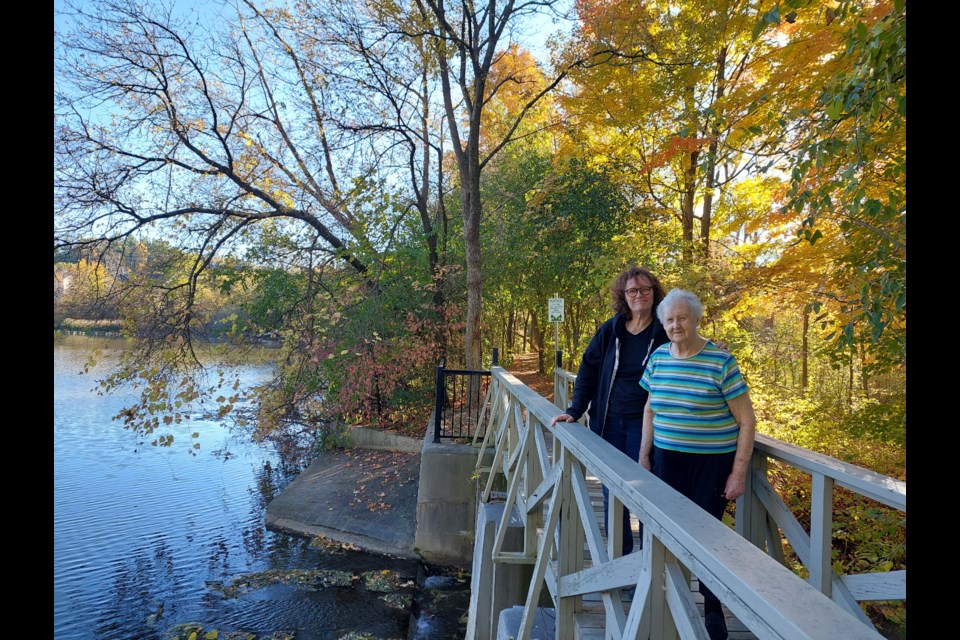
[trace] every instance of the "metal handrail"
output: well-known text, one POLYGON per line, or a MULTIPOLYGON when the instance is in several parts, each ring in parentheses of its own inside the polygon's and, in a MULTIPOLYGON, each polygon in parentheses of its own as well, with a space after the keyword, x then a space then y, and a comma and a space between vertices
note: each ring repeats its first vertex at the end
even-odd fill
MULTIPOLYGON (((490 370, 446 369, 446 357, 441 357, 436 368, 435 387, 435 404, 433 418, 434 443, 440 443, 442 438, 452 439, 473 437, 482 418, 486 401, 486 389, 489 385, 490 370), (458 380, 465 381, 458 389, 458 380)), ((492 349, 492 365, 497 366, 499 356, 497 347, 492 349)))

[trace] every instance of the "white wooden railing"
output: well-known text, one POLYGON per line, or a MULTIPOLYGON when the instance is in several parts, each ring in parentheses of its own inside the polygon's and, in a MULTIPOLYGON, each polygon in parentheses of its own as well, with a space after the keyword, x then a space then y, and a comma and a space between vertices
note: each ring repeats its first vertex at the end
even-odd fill
MULTIPOLYGON (((533 573, 517 638, 529 638, 544 586, 555 607, 557 638, 573 638, 574 615, 582 609, 582 596, 593 593, 602 596, 607 638, 707 638, 690 589, 690 573, 709 587, 725 605, 757 638, 882 638, 863 615, 854 616, 846 602, 869 589, 828 574, 825 567, 817 580, 832 587, 832 600, 747 539, 714 518, 577 422, 548 425, 558 408, 500 367, 492 367, 487 410, 481 417, 482 441, 478 432, 478 471, 487 474, 481 500, 490 501, 497 481, 505 481, 505 510, 492 550, 494 562, 533 564, 533 573), (622 503, 644 523, 643 550, 620 558, 622 503), (605 542, 587 490, 587 476, 595 476, 610 492, 610 537, 605 542), (518 512, 524 523, 524 543, 522 551, 503 551, 508 519, 518 512), (621 588, 636 587, 635 595, 627 613, 621 603, 621 588), (495 449, 490 467, 481 466, 488 448, 495 449)), ((737 513, 749 507, 749 522, 741 527, 776 552, 773 523, 790 523, 758 477, 764 466, 755 459, 750 498, 738 500, 737 513)), ((853 488, 878 480, 865 471, 813 456, 824 488, 832 482, 853 488), (851 482, 845 474, 862 478, 851 482)), ((791 464, 801 457, 795 448, 776 449, 772 440, 760 437, 757 446, 759 461, 771 456, 791 464)), ((793 548, 803 548, 802 528, 787 535, 793 548)), ((887 493, 905 496, 905 488, 887 483, 887 493)), ((822 527, 829 510, 821 510, 816 522, 822 527)), ((815 534, 808 550, 822 542, 815 534)), ((806 553, 819 561, 823 551, 806 553)), ((556 393, 559 405, 565 396, 556 393)))
MULTIPOLYGON (((780 562, 785 563, 781 539, 786 538, 800 561, 808 570, 810 583, 864 621, 869 622, 858 603, 862 601, 906 600, 906 571, 875 572, 860 574, 837 575, 832 569, 832 511, 834 486, 840 486, 902 512, 906 513, 906 483, 761 434, 757 434, 746 494, 737 503, 737 531, 780 562), (809 534, 797 520, 769 482, 767 473, 768 463, 772 458, 803 472, 811 477, 811 524, 809 534)), ((567 408, 570 403, 577 375, 558 366, 554 376, 554 397, 559 408, 567 408)))
POLYGON ((906 483, 761 434, 757 434, 746 494, 737 503, 736 531, 783 564, 782 538, 786 538, 799 560, 809 572, 809 583, 865 622, 870 622, 859 606, 859 601, 906 600, 906 570, 839 575, 832 570, 832 524, 834 486, 840 486, 903 512, 905 522, 906 502, 906 483), (800 524, 768 480, 767 468, 769 459, 775 459, 811 476, 810 514, 811 518, 809 534, 800 524))

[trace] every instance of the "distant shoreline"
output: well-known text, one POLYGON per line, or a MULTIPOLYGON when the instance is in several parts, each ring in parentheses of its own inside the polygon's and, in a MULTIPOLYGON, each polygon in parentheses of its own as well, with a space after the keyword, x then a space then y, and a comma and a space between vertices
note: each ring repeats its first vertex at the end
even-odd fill
MULTIPOLYGON (((81 336, 126 339, 130 339, 130 336, 126 336, 121 333, 119 324, 111 321, 83 321, 91 324, 85 326, 75 323, 63 323, 54 326, 54 338, 65 336, 81 336), (103 325, 96 325, 97 322, 103 322, 103 325)), ((282 338, 273 334, 264 334, 254 338, 247 344, 270 348, 278 348, 282 346, 283 342, 282 338)), ((223 339, 204 339, 203 342, 211 344, 226 344, 229 340, 223 339)))
POLYGON ((118 336, 120 335, 121 325, 120 320, 114 319, 108 319, 94 320, 71 318, 65 318, 61 321, 54 324, 54 331, 68 331, 78 333, 85 333, 90 331, 103 332, 118 336))

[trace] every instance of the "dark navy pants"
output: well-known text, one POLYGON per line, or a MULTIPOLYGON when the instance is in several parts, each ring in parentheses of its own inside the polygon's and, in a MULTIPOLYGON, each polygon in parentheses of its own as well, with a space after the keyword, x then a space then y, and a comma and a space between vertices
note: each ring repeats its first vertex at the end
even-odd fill
MULTIPOLYGON (((634 461, 638 461, 641 444, 642 428, 642 417, 628 418, 608 415, 602 438, 624 453, 634 461)), ((623 506, 623 524, 622 555, 626 555, 632 552, 634 546, 632 530, 630 526, 630 513, 627 508, 623 506)), ((604 530, 609 531, 608 523, 609 515, 609 501, 608 490, 604 485, 603 490, 604 516, 604 530)), ((642 544, 643 530, 641 522, 640 527, 640 539, 642 544)))
MULTIPOLYGON (((666 450, 654 446, 652 457, 653 473, 673 488, 718 519, 722 519, 728 501, 723 495, 727 479, 732 471, 735 452, 720 454, 696 454, 666 450)), ((705 612, 721 611, 720 601, 701 581, 699 589, 704 598, 705 612)))

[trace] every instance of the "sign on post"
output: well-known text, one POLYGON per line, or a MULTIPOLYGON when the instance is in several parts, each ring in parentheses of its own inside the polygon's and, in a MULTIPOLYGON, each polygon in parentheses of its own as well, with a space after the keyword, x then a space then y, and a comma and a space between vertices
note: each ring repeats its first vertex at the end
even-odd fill
POLYGON ((556 297, 548 299, 548 322, 564 322, 564 299, 556 297))
POLYGON ((564 321, 564 299, 559 297, 556 293, 554 297, 548 299, 548 320, 554 324, 555 344, 555 360, 559 368, 560 361, 559 327, 559 323, 564 321))

